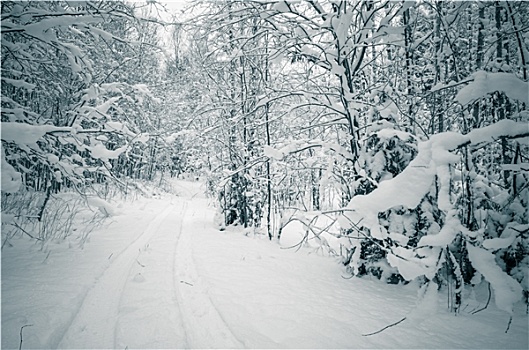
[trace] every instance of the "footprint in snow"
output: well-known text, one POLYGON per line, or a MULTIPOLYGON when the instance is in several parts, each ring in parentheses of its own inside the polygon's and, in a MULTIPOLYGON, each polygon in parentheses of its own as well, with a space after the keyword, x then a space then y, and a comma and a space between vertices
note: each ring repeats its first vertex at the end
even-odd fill
POLYGON ((145 277, 140 273, 139 273, 134 276, 133 281, 136 282, 140 283, 145 281, 145 277))

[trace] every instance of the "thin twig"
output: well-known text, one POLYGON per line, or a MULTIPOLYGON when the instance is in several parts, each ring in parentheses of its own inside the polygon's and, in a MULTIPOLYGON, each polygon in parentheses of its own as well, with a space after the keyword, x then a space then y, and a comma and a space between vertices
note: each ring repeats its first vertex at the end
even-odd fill
POLYGON ((507 326, 507 327, 505 331, 505 333, 508 333, 509 330, 511 325, 512 319, 513 318, 511 315, 507 326))
POLYGON ((33 324, 27 324, 23 326, 20 329, 20 339, 19 350, 23 349, 22 348, 23 338, 23 328, 31 326, 33 326, 33 324))
POLYGON ((362 334, 362 336, 369 336, 374 335, 380 333, 385 330, 391 327, 395 326, 399 324, 405 320, 406 320, 406 317, 405 317, 400 320, 396 322, 386 326, 379 330, 378 331, 366 334, 362 334))
POLYGON ((39 237, 35 237, 29 233, 21 227, 16 223, 14 223, 10 224, 20 230, 31 238, 37 240, 42 241, 43 239, 39 237))
POLYGON ((45 263, 49 257, 51 253, 51 250, 49 250, 47 254, 45 259, 44 259, 43 263, 45 263))
POLYGON ((50 184, 47 188, 46 192, 46 196, 42 205, 39 212, 38 217, 39 222, 43 220, 42 219, 46 205, 48 202, 50 198, 51 194, 51 186, 50 184))
POLYGON ((3 249, 6 243, 8 243, 11 248, 12 246, 12 244, 8 242, 9 237, 6 235, 6 237, 0 249, 3 249))

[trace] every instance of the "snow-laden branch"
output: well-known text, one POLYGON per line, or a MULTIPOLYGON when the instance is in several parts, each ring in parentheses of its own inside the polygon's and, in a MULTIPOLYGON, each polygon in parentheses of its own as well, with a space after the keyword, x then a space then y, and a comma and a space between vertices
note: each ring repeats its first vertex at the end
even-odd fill
POLYGON ((352 160, 350 153, 347 149, 340 145, 335 143, 315 140, 311 141, 305 141, 301 140, 299 141, 293 142, 279 149, 274 148, 269 146, 264 146, 264 153, 266 157, 278 160, 281 160, 287 156, 292 154, 299 153, 312 148, 320 148, 325 151, 327 150, 332 151, 346 159, 352 160))
POLYGON ((465 105, 488 94, 498 91, 503 92, 510 98, 525 103, 529 103, 529 83, 518 78, 513 74, 501 72, 493 73, 482 71, 477 71, 472 75, 473 79, 470 83, 458 92, 455 98, 460 104, 465 105))
MULTIPOLYGON (((58 171, 54 172, 56 178, 61 182, 62 175, 73 176, 77 173, 74 169, 76 165, 69 162, 66 155, 62 161, 55 154, 58 150, 43 149, 39 143, 45 140, 47 136, 51 135, 58 138, 61 144, 72 144, 79 150, 89 151, 92 158, 106 162, 110 159, 115 159, 128 150, 132 144, 137 142, 146 143, 149 138, 149 134, 135 134, 128 129, 126 125, 119 122, 109 121, 100 129, 83 129, 78 126, 68 127, 60 127, 52 125, 33 125, 25 123, 11 122, 2 122, 1 128, 2 152, 1 156, 2 168, 2 192, 9 193, 17 192, 22 184, 21 175, 12 165, 8 163, 4 148, 7 145, 38 155, 41 161, 58 171), (109 150, 103 142, 109 139, 103 134, 118 135, 128 140, 124 145, 114 150, 109 150), (76 138, 78 134, 90 134, 96 136, 89 144, 85 144, 76 138)), ((80 163, 84 164, 82 158, 76 152, 73 157, 80 163)), ((84 166, 85 171, 90 169, 84 166)))
POLYGON ((363 225, 378 223, 377 214, 393 207, 402 205, 408 208, 415 208, 429 191, 436 175, 444 176, 438 172, 441 168, 459 161, 459 156, 450 152, 465 146, 479 146, 485 142, 490 142, 502 138, 520 138, 529 136, 529 127, 527 123, 514 121, 505 119, 489 126, 474 130, 465 135, 454 132, 446 132, 434 135, 429 140, 418 143, 419 152, 416 157, 401 174, 390 180, 380 183, 379 187, 369 194, 355 196, 347 207, 353 209, 359 216, 355 222, 363 218, 363 225))

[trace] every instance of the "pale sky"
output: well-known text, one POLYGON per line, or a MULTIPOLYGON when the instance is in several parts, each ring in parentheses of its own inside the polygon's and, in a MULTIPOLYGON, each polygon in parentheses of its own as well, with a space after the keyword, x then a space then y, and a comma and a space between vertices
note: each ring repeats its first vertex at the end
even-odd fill
POLYGON ((170 21, 172 16, 173 15, 177 15, 178 20, 178 14, 181 14, 183 9, 190 4, 190 0, 129 0, 129 1, 138 3, 147 4, 154 4, 154 6, 148 6, 150 14, 160 18, 165 21, 170 21), (163 11, 162 7, 164 7, 168 12, 163 11))
POLYGON ((168 11, 176 13, 181 13, 181 12, 189 2, 188 0, 171 0, 169 1, 158 1, 159 3, 164 5, 167 9, 168 11))

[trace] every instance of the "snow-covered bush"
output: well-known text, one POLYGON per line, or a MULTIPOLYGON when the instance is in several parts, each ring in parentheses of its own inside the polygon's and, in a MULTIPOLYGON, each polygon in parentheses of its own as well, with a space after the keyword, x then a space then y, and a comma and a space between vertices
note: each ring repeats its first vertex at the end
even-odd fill
POLYGON ((377 183, 395 177, 402 171, 417 154, 417 138, 410 133, 396 129, 395 125, 383 120, 373 123, 373 125, 368 129, 368 135, 363 148, 362 161, 366 171, 367 175, 377 183))
MULTIPOLYGON (((363 227, 362 222, 354 223, 359 232, 355 233, 353 229, 349 229, 348 233, 354 237, 355 242, 345 262, 350 272, 360 276, 370 274, 392 283, 397 282, 401 279, 397 271, 386 263, 386 246, 416 246, 425 222, 422 218, 425 214, 422 204, 412 209, 400 206, 378 213, 378 219, 382 227, 393 234, 385 242, 372 236, 368 227, 363 227)), ((395 125, 385 120, 375 121, 368 131, 368 135, 362 149, 361 162, 364 169, 365 176, 358 176, 353 185, 355 195, 367 195, 377 188, 380 183, 392 179, 403 171, 417 154, 417 140, 412 134, 396 129, 395 125)), ((426 197, 424 203, 430 203, 426 197)))
MULTIPOLYGON (((496 185, 486 186, 486 178, 475 175, 469 191, 478 194, 469 200, 476 200, 477 205, 471 213, 478 221, 478 225, 464 216, 466 207, 461 207, 462 188, 470 185, 462 180, 461 157, 456 153, 462 149, 475 149, 501 138, 515 139, 528 136, 527 123, 503 120, 464 135, 454 132, 447 132, 434 135, 418 144, 418 154, 401 173, 392 179, 383 181, 369 194, 355 196, 348 205, 341 220, 342 227, 352 228, 355 236, 361 235, 378 247, 372 253, 377 262, 383 258, 407 281, 419 278, 448 280, 454 282, 453 309, 459 311, 464 283, 480 283, 482 276, 490 283, 495 292, 497 307, 512 313, 513 304, 522 298, 522 283, 526 289, 527 278, 520 273, 527 261, 523 258, 527 245, 528 222, 526 197, 526 179, 522 190, 515 193, 496 185), (499 205, 485 209, 481 204, 484 198, 489 197, 499 205)), ((352 271, 359 274, 365 253, 355 253, 348 262, 352 271)), ((353 247, 366 251, 366 247, 353 242, 353 247)), ((376 272, 382 276, 388 274, 376 272)))

